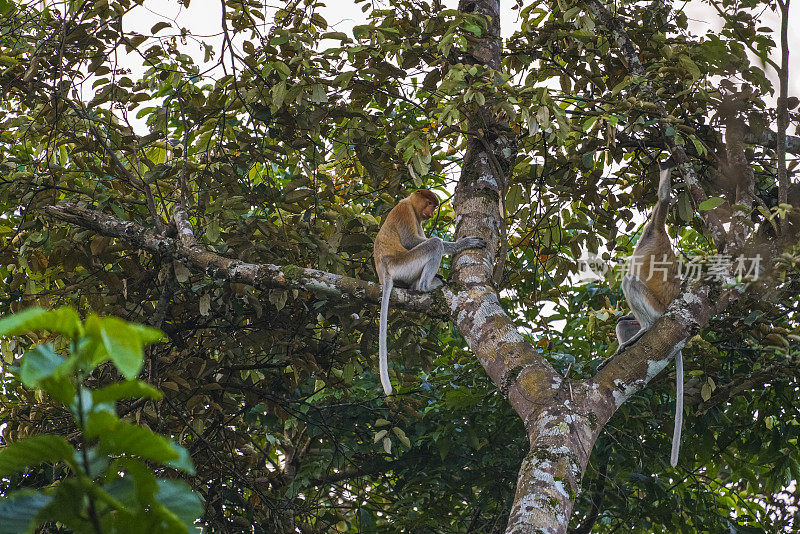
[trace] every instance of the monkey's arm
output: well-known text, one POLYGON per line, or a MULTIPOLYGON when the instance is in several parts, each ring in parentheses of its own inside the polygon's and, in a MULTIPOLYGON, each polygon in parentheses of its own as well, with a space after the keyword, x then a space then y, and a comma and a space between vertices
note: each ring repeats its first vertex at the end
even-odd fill
POLYGON ((421 236, 414 234, 409 233, 405 235, 400 235, 400 241, 401 245, 409 251, 422 244, 430 240, 423 235, 421 236))

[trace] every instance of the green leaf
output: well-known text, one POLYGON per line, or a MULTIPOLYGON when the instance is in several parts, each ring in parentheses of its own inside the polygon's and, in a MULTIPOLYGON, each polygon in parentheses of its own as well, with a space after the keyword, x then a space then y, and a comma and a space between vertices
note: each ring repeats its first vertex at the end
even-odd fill
POLYGON ((693 214, 692 210, 691 201, 688 194, 683 192, 679 194, 677 204, 679 217, 684 221, 691 221, 693 214))
POLYGON ((27 490, 13 493, 4 498, 0 499, 0 534, 18 534, 22 532, 28 532, 37 526, 36 515, 46 506, 52 502, 53 497, 42 493, 27 490))
POLYGON ((321 104, 327 102, 328 98, 325 88, 322 84, 315 84, 312 88, 311 102, 317 104, 321 104))
POLYGON ((106 454, 128 454, 162 463, 179 460, 181 455, 167 438, 161 436, 146 428, 127 423, 119 419, 114 414, 104 411, 89 414, 86 428, 86 437, 99 439, 98 450, 106 454))
POLYGON ((158 489, 155 475, 146 464, 138 460, 130 458, 119 458, 113 464, 110 471, 116 473, 122 473, 121 477, 103 488, 109 493, 123 502, 132 504, 136 501, 141 504, 149 504, 155 501, 154 496, 158 489), (132 484, 136 495, 129 495, 132 484))
POLYGON ((20 368, 20 378, 25 385, 31 388, 39 387, 43 380, 50 378, 65 361, 60 355, 56 353, 50 344, 43 344, 35 347, 24 354, 22 360, 20 368))
POLYGON ((167 339, 165 334, 160 330, 140 324, 132 323, 126 323, 131 329, 137 333, 143 346, 146 346, 156 342, 164 341, 167 339))
POLYGON ((694 80, 699 79, 702 75, 701 71, 694 61, 684 54, 680 54, 678 58, 680 65, 689 72, 694 80))
POLYGON ((468 22, 469 23, 465 23, 463 27, 465 31, 469 32, 478 37, 482 36, 482 28, 476 24, 468 22))
POLYGON ((135 481, 133 477, 123 476, 103 485, 103 488, 106 492, 118 501, 130 508, 133 509, 140 505, 139 501, 139 497, 135 481))
POLYGON ((698 206, 698 210, 705 211, 713 209, 724 203, 726 201, 720 197, 711 197, 704 201, 698 206))
POLYGON ((105 403, 117 401, 122 399, 146 397, 157 400, 161 399, 163 395, 159 390, 144 382, 135 379, 113 384, 92 392, 93 403, 105 403))
POLYGON ((6 336, 11 337, 20 335, 32 331, 46 330, 63 334, 74 339, 82 333, 80 318, 74 309, 67 307, 63 307, 58 309, 49 311, 39 308, 29 308, 21 312, 0 320, 0 337, 6 336))
POLYGON ((147 36, 143 35, 134 35, 129 38, 129 44, 126 44, 126 50, 129 52, 136 48, 147 40, 147 36))
POLYGON ((171 480, 157 480, 159 490, 155 497, 157 501, 167 509, 188 529, 192 529, 194 523, 201 515, 203 511, 203 503, 199 496, 192 492, 189 486, 185 483, 181 481, 171 480))
POLYGON ((101 321, 100 333, 105 347, 111 360, 125 377, 131 379, 136 377, 141 369, 144 357, 142 340, 137 330, 123 320, 113 317, 103 317, 101 321))
POLYGON ((622 81, 615 85, 611 92, 612 96, 615 96, 632 83, 633 79, 631 76, 625 76, 622 81))
POLYGON ((392 430, 394 433, 398 438, 406 447, 410 447, 411 443, 409 439, 406 435, 404 431, 398 427, 393 427, 392 430))
POLYGON ((48 344, 42 344, 28 351, 23 356, 20 368, 20 378, 25 385, 31 388, 39 388, 66 404, 70 403, 75 394, 75 387, 69 378, 62 373, 68 371, 65 360, 48 344))
POLYGON ((161 30, 171 26, 171 24, 167 22, 163 21, 156 23, 151 29, 151 34, 155 35, 157 33, 161 30))
POLYGON ((280 108, 283 104, 284 99, 286 95, 286 81, 284 80, 279 83, 272 88, 272 105, 274 109, 280 108))
POLYGON ((195 475, 195 469, 190 455, 189 454, 187 449, 171 440, 169 440, 172 447, 178 454, 178 459, 167 462, 166 464, 172 467, 186 472, 191 475, 195 475))
POLYGON ((31 466, 46 463, 54 463, 60 461, 70 461, 73 457, 74 449, 63 437, 55 435, 39 435, 12 443, 0 450, 0 477, 8 476, 21 471, 31 466))

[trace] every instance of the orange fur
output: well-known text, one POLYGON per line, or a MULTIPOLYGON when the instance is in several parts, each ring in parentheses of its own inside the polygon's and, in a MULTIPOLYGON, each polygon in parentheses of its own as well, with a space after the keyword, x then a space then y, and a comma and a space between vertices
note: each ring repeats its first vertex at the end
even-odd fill
POLYGON ((427 220, 431 215, 426 216, 426 209, 430 209, 430 213, 439 206, 439 201, 435 194, 427 189, 419 189, 399 202, 389 213, 383 223, 374 242, 373 252, 375 265, 381 283, 383 283, 380 263, 385 258, 398 258, 415 246, 420 239, 426 239, 422 225, 423 220, 427 220))

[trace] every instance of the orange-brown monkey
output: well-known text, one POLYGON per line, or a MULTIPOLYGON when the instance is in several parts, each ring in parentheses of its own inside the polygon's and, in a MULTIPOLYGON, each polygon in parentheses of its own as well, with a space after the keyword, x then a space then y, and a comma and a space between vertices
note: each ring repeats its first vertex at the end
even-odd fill
POLYGON ((442 279, 436 276, 443 254, 455 254, 469 248, 482 248, 486 246, 485 240, 475 237, 464 237, 454 242, 445 241, 437 237, 426 237, 422 227, 422 222, 432 217, 434 211, 439 205, 439 201, 434 193, 426 189, 419 189, 398 203, 387 216, 376 237, 374 245, 374 256, 375 266, 382 289, 379 335, 379 361, 381 382, 386 395, 392 394, 392 387, 388 376, 387 333, 388 311, 390 295, 395 281, 404 283, 411 289, 424 292, 429 291, 443 285, 442 279))
MULTIPOLYGON (((616 330, 620 345, 615 354, 620 353, 638 340, 656 321, 663 313, 672 300, 679 294, 681 286, 678 269, 678 263, 666 230, 666 218, 670 203, 671 167, 662 167, 658 190, 658 200, 650 219, 646 225, 629 261, 628 271, 622 280, 622 289, 632 313, 619 318, 616 330)), ((682 354, 679 347, 675 355, 676 367, 676 399, 675 422, 671 455, 671 464, 674 468, 677 463, 680 444, 683 412, 683 365, 682 354)))

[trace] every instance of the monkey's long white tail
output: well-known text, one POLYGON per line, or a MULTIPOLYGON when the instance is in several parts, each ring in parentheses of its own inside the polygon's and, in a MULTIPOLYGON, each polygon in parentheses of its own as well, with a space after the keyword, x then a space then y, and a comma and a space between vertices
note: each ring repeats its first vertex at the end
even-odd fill
POLYGON ((671 167, 669 168, 661 169, 660 173, 658 191, 658 200, 662 202, 669 201, 670 197, 671 187, 671 167))
POLYGON ((387 274, 384 278, 384 283, 382 289, 382 296, 380 312, 379 335, 379 366, 381 383, 387 396, 392 393, 392 387, 389 376, 388 371, 387 337, 388 319, 388 312, 390 297, 393 286, 393 281, 391 276, 387 274))
POLYGON ((676 395, 675 418, 671 454, 671 464, 674 468, 677 464, 679 453, 682 429, 683 413, 684 382, 683 377, 683 365, 682 352, 679 350, 675 357, 676 367, 676 395))

